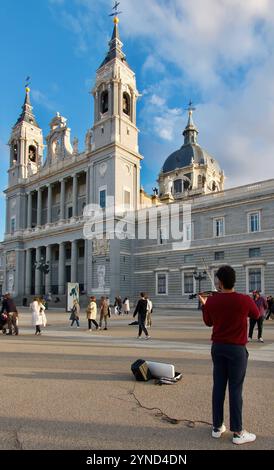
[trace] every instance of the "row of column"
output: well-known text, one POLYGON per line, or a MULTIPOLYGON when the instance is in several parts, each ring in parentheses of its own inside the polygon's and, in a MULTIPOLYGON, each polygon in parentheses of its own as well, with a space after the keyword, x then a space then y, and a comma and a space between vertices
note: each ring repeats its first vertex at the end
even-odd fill
MULTIPOLYGON (((58 276, 58 294, 61 295, 65 294, 65 263, 66 259, 65 254, 65 246, 67 242, 61 242, 59 245, 58 276)), ((78 240, 74 240, 71 242, 71 277, 70 282, 78 282, 77 277, 78 255, 78 240)), ((32 248, 26 250, 26 294, 31 295, 32 279, 32 272, 33 268, 32 263, 32 248)), ((52 281, 52 245, 48 245, 46 248, 46 257, 45 261, 49 263, 50 269, 49 273, 45 275, 45 292, 47 293, 51 291, 52 281)), ((35 268, 35 295, 41 295, 42 279, 42 272, 35 268)), ((41 259, 41 254, 42 247, 38 247, 36 250, 35 260, 38 264, 41 259)))
MULTIPOLYGON (((72 177, 73 181, 72 202, 72 216, 76 218, 77 214, 78 185, 78 177, 76 173, 72 177)), ((60 196, 60 220, 65 220, 65 186, 66 180, 64 178, 60 180, 61 185, 60 196)), ((53 183, 49 183, 46 185, 48 189, 47 210, 47 222, 48 224, 52 222, 52 189, 53 183)), ((40 226, 42 222, 42 187, 37 188, 37 225, 40 226)), ((33 192, 28 192, 27 195, 28 200, 27 221, 27 228, 31 228, 32 224, 32 196, 33 192)), ((88 203, 88 174, 86 169, 86 203, 88 203)))

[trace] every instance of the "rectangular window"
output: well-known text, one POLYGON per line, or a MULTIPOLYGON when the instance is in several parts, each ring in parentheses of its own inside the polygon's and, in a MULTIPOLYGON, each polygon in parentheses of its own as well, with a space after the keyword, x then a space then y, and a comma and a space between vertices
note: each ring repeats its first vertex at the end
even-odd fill
POLYGON ((261 255, 261 251, 260 247, 256 247, 258 248, 250 248, 249 251, 249 257, 252 258, 260 257, 261 255))
POLYGON ((249 232, 253 233, 255 232, 259 232, 260 230, 260 214, 259 212, 249 213, 249 232))
POLYGON ((253 269, 249 269, 248 275, 249 291, 250 292, 254 292, 252 291, 257 290, 261 291, 262 285, 262 277, 261 268, 251 268, 253 269))
POLYGON ((167 294, 167 274, 163 273, 158 273, 157 276, 157 294, 159 295, 163 295, 167 294))
POLYGON ((183 293, 186 294, 193 294, 194 292, 194 278, 192 273, 184 273, 184 278, 183 293))
POLYGON ((184 262, 185 264, 194 262, 194 255, 192 254, 186 254, 188 255, 184 255, 184 262))
POLYGON ((216 261, 225 260, 223 259, 225 258, 224 251, 217 251, 219 252, 215 252, 214 255, 214 260, 216 261))
POLYGON ((217 237, 223 237, 224 235, 224 218, 222 217, 220 218, 218 218, 214 219, 214 236, 217 237))
POLYGON ((11 219, 11 223, 10 230, 11 234, 14 234, 16 226, 16 221, 15 217, 12 217, 11 219))
POLYGON ((65 252, 65 256, 67 260, 71 259, 71 248, 69 247, 67 248, 66 248, 65 252))
POLYGON ((126 209, 130 209, 131 205, 131 196, 130 191, 126 190, 124 190, 124 208, 126 209))
POLYGON ((100 190, 99 195, 99 204, 102 209, 106 208, 106 190, 104 189, 105 190, 100 190))

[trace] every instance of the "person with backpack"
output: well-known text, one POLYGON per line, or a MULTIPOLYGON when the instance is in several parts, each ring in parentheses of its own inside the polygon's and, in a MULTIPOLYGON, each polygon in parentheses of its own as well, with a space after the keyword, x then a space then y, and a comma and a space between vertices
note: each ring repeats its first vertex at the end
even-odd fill
POLYGON ((80 328, 79 320, 80 318, 80 306, 76 298, 75 300, 74 298, 73 302, 73 306, 71 310, 71 314, 70 317, 71 323, 70 327, 73 327, 75 321, 78 329, 79 328, 80 328))

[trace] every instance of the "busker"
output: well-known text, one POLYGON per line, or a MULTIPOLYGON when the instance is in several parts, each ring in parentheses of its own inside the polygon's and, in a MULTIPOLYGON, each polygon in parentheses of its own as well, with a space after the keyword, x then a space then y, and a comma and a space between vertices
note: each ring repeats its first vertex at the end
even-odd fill
POLYGON ((237 445, 255 441, 256 435, 243 430, 242 421, 242 390, 247 366, 248 354, 246 349, 247 337, 247 318, 249 317, 255 320, 259 318, 259 311, 254 301, 247 295, 241 294, 234 291, 236 276, 234 269, 229 266, 221 266, 216 273, 216 278, 219 292, 207 298, 201 295, 199 297, 202 304, 203 318, 206 325, 213 327, 211 352, 213 363, 213 391, 212 395, 213 421, 212 438, 219 438, 226 430, 223 420, 224 416, 224 404, 227 382, 229 389, 230 429, 233 433, 232 442, 237 445))

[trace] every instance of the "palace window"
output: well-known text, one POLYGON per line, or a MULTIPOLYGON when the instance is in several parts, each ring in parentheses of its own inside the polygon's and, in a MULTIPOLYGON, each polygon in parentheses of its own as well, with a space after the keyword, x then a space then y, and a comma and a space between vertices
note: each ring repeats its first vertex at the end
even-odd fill
POLYGON ((222 217, 214 219, 213 224, 214 222, 214 237, 223 237, 224 235, 224 217, 222 217))
POLYGON ((156 276, 156 291, 157 295, 167 295, 168 293, 168 274, 166 273, 157 273, 156 276))
POLYGON ((183 274, 183 294, 193 294, 195 290, 195 283, 193 273, 189 273, 185 272, 183 274))
POLYGON ((225 256, 225 255, 224 251, 217 251, 219 252, 215 252, 214 255, 214 260, 217 261, 224 260, 225 256))
POLYGON ((255 290, 262 291, 262 269, 260 268, 249 268, 248 271, 248 292, 250 293, 254 291, 255 290))
POLYGON ((106 208, 106 190, 104 189, 99 191, 99 204, 102 209, 106 208))
POLYGON ((249 251, 249 257, 252 258, 260 257, 261 255, 261 251, 260 247, 255 247, 257 248, 250 248, 249 251))
POLYGON ((260 230, 260 213, 258 212, 253 212, 248 214, 248 226, 249 230, 248 231, 252 233, 259 232, 260 230))

